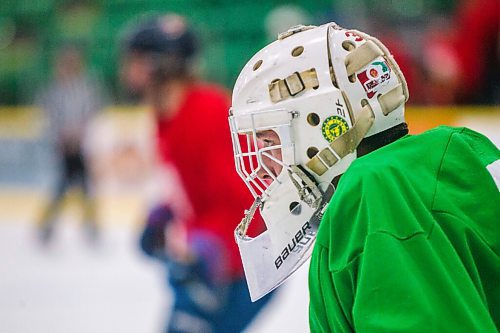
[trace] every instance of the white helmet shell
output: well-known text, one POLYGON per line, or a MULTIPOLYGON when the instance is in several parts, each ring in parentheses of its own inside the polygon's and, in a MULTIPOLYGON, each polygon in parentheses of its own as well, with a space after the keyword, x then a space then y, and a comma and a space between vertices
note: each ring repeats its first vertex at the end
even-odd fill
POLYGON ((406 83, 399 68, 386 48, 376 39, 358 31, 341 28, 334 23, 319 26, 297 26, 280 35, 278 40, 265 47, 249 60, 241 72, 233 90, 232 106, 229 117, 235 154, 236 169, 256 199, 254 206, 236 229, 235 235, 239 246, 252 299, 258 299, 281 283, 308 258, 323 212, 333 192, 331 180, 344 172, 356 157, 356 149, 362 139, 404 122, 404 102, 409 98, 406 83), (249 238, 245 232, 257 205, 260 209, 268 230, 256 239, 249 238), (281 140, 273 146, 259 147, 257 137, 259 132, 274 130, 281 140), (272 159, 283 167, 277 176, 266 166, 265 159, 272 159), (269 152, 273 150, 280 150, 281 161, 276 161, 269 152), (272 177, 272 182, 258 177, 262 170, 272 177), (303 245, 305 238, 312 240, 303 245), (240 139, 243 134, 247 140, 240 139))

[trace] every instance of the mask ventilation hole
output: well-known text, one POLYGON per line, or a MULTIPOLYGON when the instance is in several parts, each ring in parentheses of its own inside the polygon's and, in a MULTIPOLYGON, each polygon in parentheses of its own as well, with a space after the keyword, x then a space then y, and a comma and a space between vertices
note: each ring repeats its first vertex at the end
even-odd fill
POLYGON ((302 46, 297 46, 299 47, 295 47, 292 51, 291 54, 293 57, 297 57, 301 55, 303 53, 304 49, 304 47, 302 46))
POLYGON ((318 114, 314 113, 309 113, 307 116, 307 121, 312 127, 317 126, 320 122, 320 118, 318 114))
POLYGON ((348 78, 351 83, 352 83, 356 82, 356 78, 355 74, 353 74, 348 77, 348 78))
POLYGON ((306 152, 307 156, 311 159, 312 158, 319 152, 318 148, 314 147, 309 147, 306 152))
POLYGON ((262 60, 258 60, 254 65, 253 67, 253 71, 257 71, 255 70, 259 69, 263 62, 262 60))
POLYGON ((290 203, 289 209, 292 214, 295 215, 300 215, 301 211, 301 206, 299 202, 293 201, 295 202, 290 203))
POLYGON ((362 99, 361 102, 361 106, 363 107, 369 104, 368 100, 366 99, 362 99))
POLYGON ((347 40, 342 42, 342 46, 346 51, 350 51, 356 48, 355 44, 351 41, 350 41, 347 40))

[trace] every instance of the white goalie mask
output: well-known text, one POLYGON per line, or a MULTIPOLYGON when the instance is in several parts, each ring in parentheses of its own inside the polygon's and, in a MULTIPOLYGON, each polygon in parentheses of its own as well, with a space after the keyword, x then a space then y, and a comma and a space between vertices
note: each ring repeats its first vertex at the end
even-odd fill
POLYGON ((362 139, 404 122, 404 103, 409 96, 403 75, 387 49, 376 39, 358 31, 345 29, 331 23, 320 26, 297 26, 280 35, 278 39, 258 52, 242 69, 234 88, 229 118, 237 171, 255 197, 255 201, 235 231, 252 300, 257 300, 278 286, 307 260, 311 254, 319 222, 334 191, 332 180, 344 172, 356 157, 356 150, 362 139), (258 208, 268 230, 254 238, 247 235, 247 228, 258 208))

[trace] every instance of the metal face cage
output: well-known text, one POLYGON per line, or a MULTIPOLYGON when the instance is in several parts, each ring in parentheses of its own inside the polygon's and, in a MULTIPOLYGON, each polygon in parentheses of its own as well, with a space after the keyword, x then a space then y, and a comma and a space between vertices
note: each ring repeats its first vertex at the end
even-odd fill
POLYGON ((234 153, 235 166, 238 173, 249 189, 252 194, 255 198, 259 197, 263 200, 269 197, 275 184, 281 184, 282 181, 280 176, 287 170, 291 170, 290 166, 294 164, 292 139, 291 138, 292 120, 294 116, 294 112, 284 109, 276 109, 278 110, 258 111, 249 112, 242 115, 233 115, 230 109, 229 121, 234 153), (259 142, 258 134, 269 130, 275 131, 279 138, 279 142, 269 143, 265 143, 259 142), (266 165, 265 160, 274 162, 281 166, 281 170, 278 175, 266 165), (281 152, 283 159, 279 160, 271 153, 277 150, 281 152), (264 171, 270 178, 265 179, 258 175, 264 171))

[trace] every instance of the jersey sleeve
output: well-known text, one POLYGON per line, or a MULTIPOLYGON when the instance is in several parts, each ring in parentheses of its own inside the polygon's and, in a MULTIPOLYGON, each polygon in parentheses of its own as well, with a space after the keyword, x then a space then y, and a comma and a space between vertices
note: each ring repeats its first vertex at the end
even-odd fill
POLYGON ((311 259, 309 271, 309 290, 310 294, 309 317, 309 325, 312 333, 346 332, 353 332, 351 309, 353 297, 352 291, 354 288, 352 276, 351 272, 341 275, 333 274, 329 268, 329 249, 317 243, 314 249, 314 253, 311 259), (349 295, 343 295, 344 290, 349 295))
POLYGON ((387 233, 374 233, 367 238, 364 251, 341 270, 333 271, 329 268, 329 249, 320 245, 316 246, 310 269, 310 332, 423 332, 427 331, 438 332, 497 332, 487 304, 458 257, 446 238, 436 225, 430 234, 418 233, 407 239, 399 239, 387 233))
POLYGON ((476 285, 475 286, 462 262, 439 227, 435 226, 430 234, 419 233, 408 239, 398 239, 387 233, 377 233, 370 235, 367 240, 365 250, 358 263, 357 286, 355 290, 355 299, 352 310, 353 316, 353 325, 356 331, 365 332, 422 332, 426 331, 441 332, 497 332, 495 325, 489 313, 488 307, 476 285))

